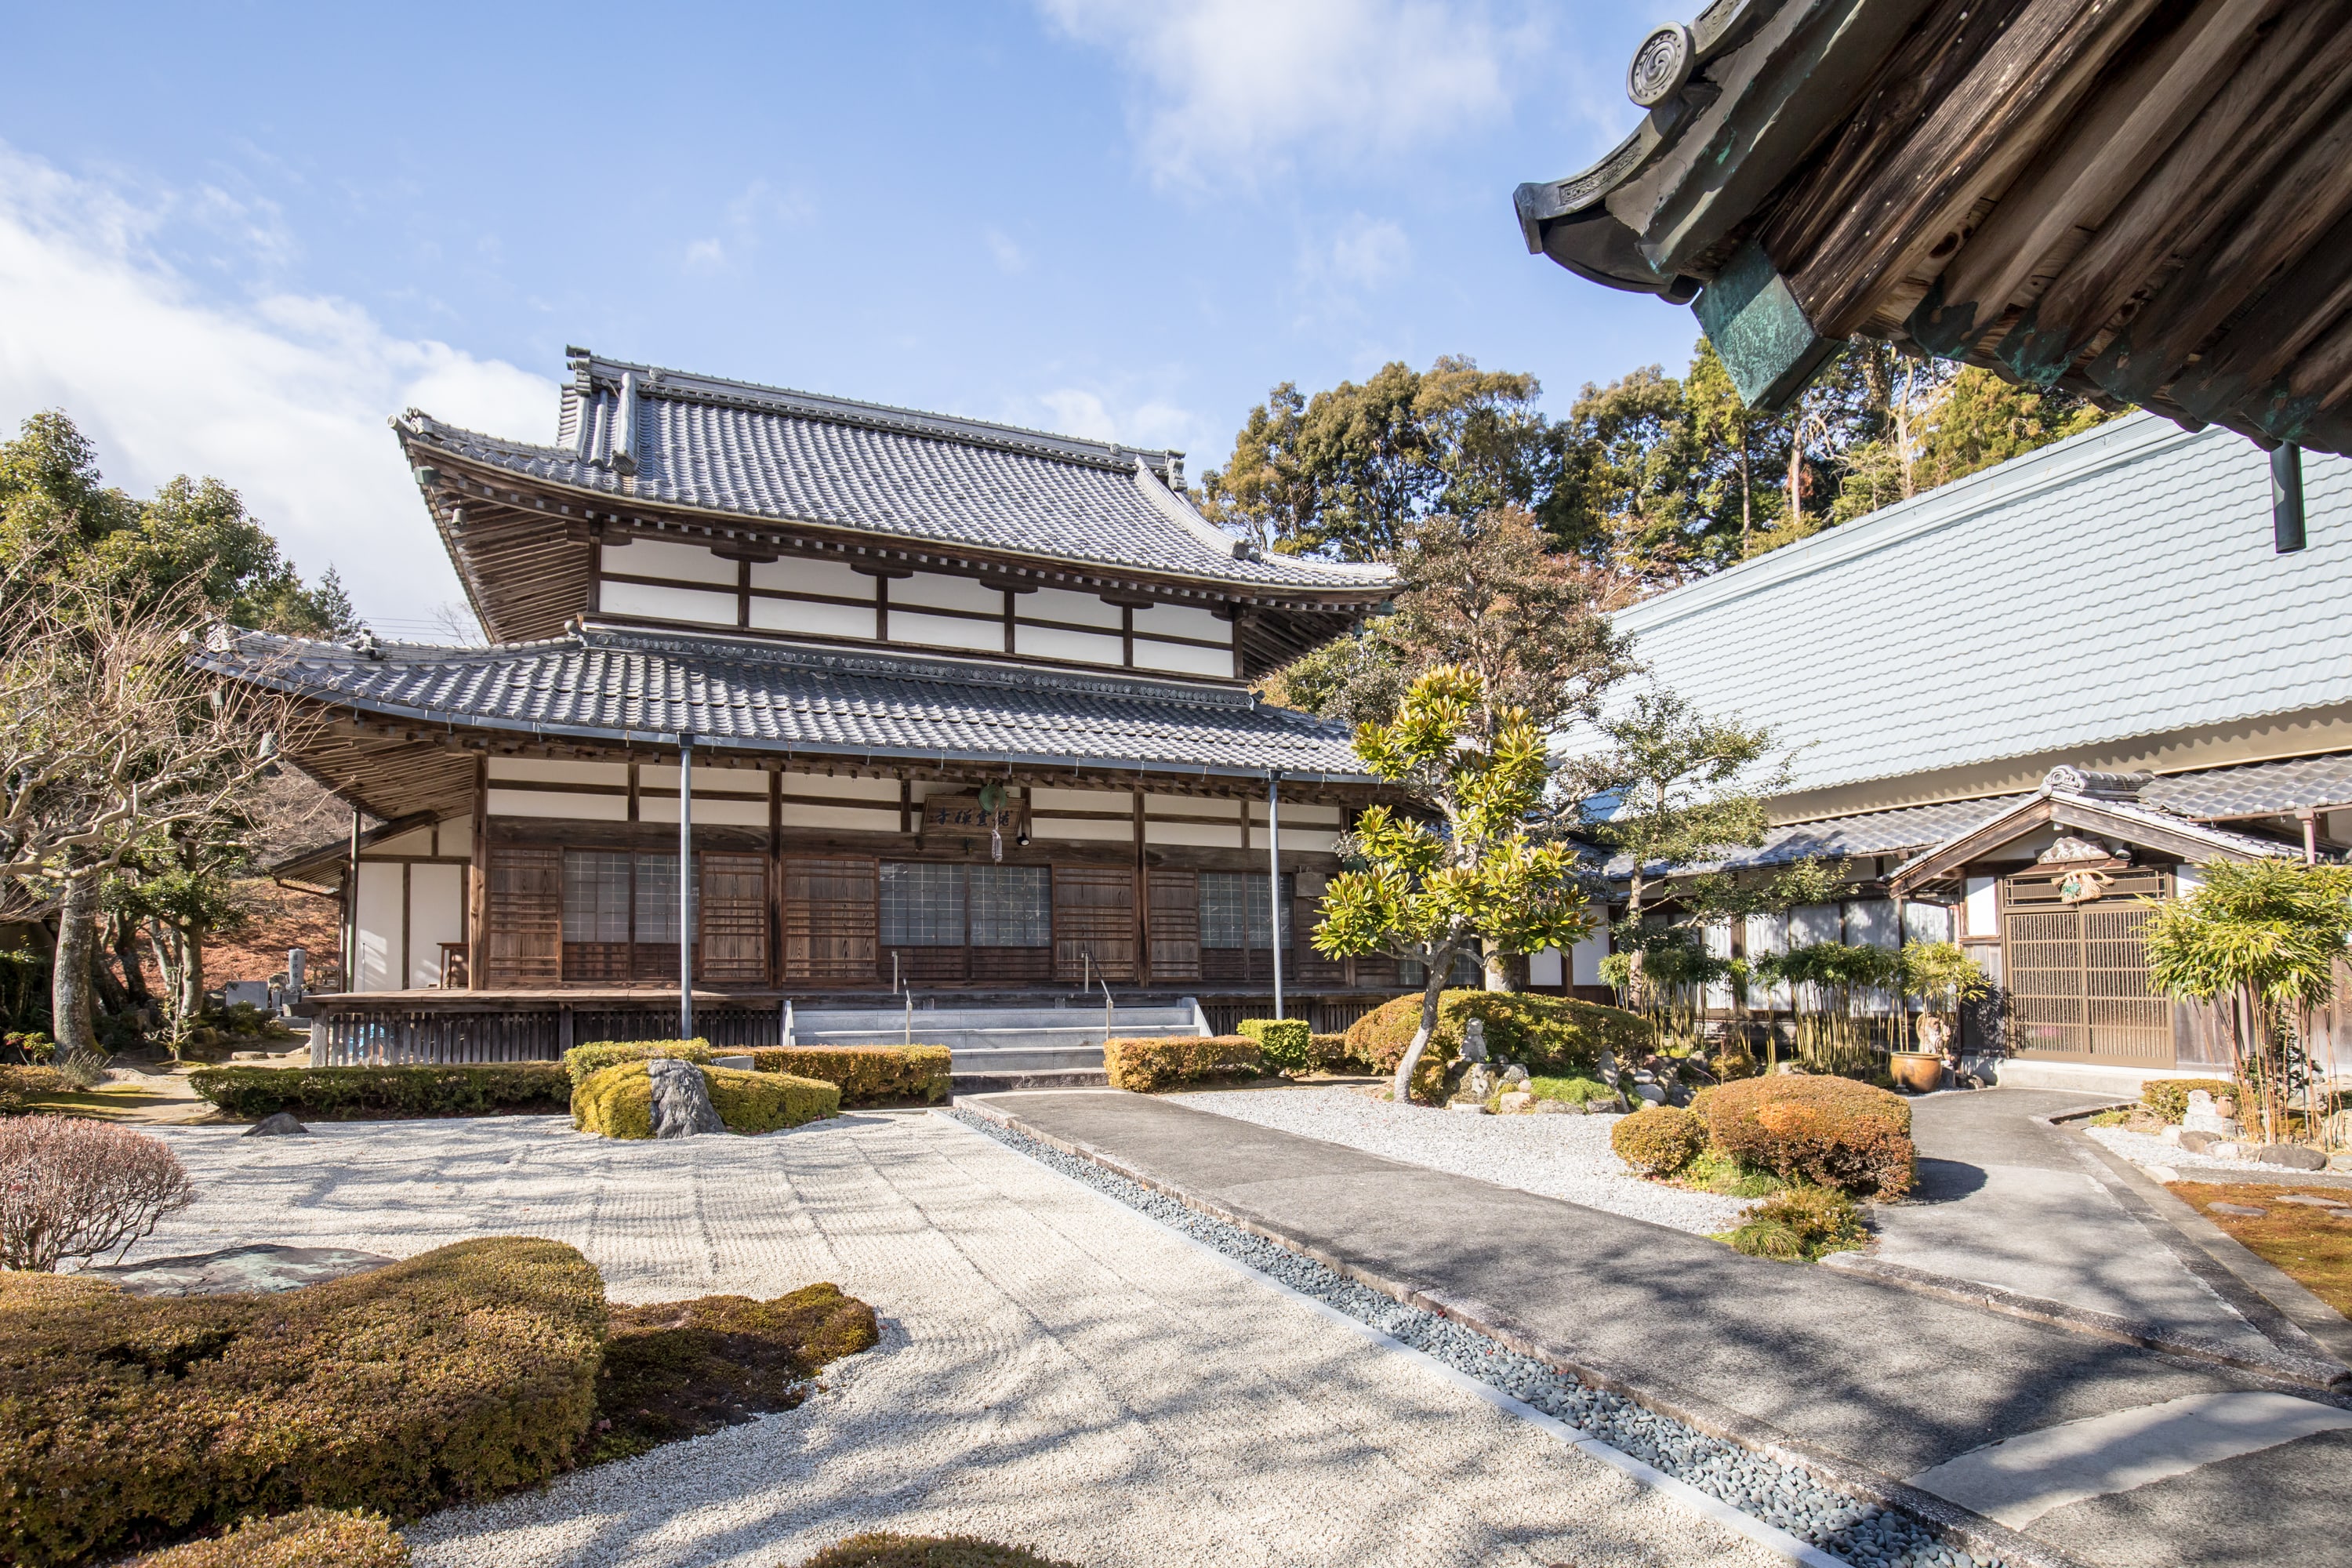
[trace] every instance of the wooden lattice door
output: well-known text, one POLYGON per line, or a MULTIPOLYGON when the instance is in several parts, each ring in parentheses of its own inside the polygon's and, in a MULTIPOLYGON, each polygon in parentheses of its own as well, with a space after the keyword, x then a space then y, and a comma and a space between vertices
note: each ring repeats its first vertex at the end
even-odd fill
POLYGON ((2021 1055, 2066 1058, 2120 1066, 2170 1066, 2175 1057, 2171 1003, 2147 989, 2144 928, 2154 910, 2129 895, 2160 889, 2158 873, 2143 871, 2111 879, 2105 896, 2069 905, 2057 898, 2055 879, 2046 872, 2011 879, 2006 889, 2004 973, 2013 1050, 2021 1055))
POLYGON ((1091 975, 1111 982, 1132 983, 1138 978, 1134 868, 1056 866, 1053 872, 1055 963, 1055 979, 1069 983, 1082 983, 1091 975))
POLYGON ((1150 903, 1148 911, 1150 975, 1154 982, 1200 980, 1202 959, 1198 877, 1192 870, 1155 868, 1149 872, 1150 903))
POLYGON ((705 852, 698 856, 700 882, 696 961, 697 979, 718 984, 765 984, 769 977, 766 858, 761 855, 705 852))
POLYGON ((783 895, 784 973, 786 979, 869 982, 877 976, 878 862, 869 858, 796 858, 786 861, 783 895))
POLYGON ((483 935, 483 985, 495 989, 555 986, 562 979, 563 861, 561 848, 503 846, 491 847, 488 854, 485 921, 483 935))

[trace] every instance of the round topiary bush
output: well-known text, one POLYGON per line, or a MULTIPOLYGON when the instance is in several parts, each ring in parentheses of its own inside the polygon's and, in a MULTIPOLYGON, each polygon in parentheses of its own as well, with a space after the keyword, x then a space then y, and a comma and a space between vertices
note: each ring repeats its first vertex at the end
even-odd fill
POLYGON ((224 1535, 185 1543, 135 1560, 128 1568, 407 1568, 413 1560, 402 1538, 382 1516, 361 1510, 347 1511, 311 1508, 277 1516, 248 1518, 224 1535))
MULTIPOLYGON (((753 1135, 832 1116, 840 1110, 841 1089, 833 1084, 790 1075, 702 1067, 713 1108, 730 1131, 753 1135)), ((653 1138, 652 1089, 646 1060, 622 1061, 593 1071, 572 1094, 572 1108, 576 1129, 611 1138, 629 1140, 653 1138)))
POLYGON ((1653 1176, 1669 1176, 1687 1166, 1706 1147, 1705 1127, 1699 1117, 1686 1110, 1655 1104, 1622 1119, 1612 1131, 1612 1147, 1621 1159, 1642 1173, 1653 1176))
POLYGON ((1783 1177, 1865 1196, 1897 1197, 1910 1189, 1916 1155, 1910 1136, 1910 1105, 1898 1095, 1849 1079, 1824 1076, 1777 1075, 1716 1085, 1700 1098, 1708 1140, 1718 1154, 1745 1165, 1769 1170, 1783 1177))

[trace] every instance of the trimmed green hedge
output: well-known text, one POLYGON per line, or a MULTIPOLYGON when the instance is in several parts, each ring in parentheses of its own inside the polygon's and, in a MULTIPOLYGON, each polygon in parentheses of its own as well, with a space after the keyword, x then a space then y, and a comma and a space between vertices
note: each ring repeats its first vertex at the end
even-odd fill
POLYGON ((2238 1092, 2235 1084, 2230 1079, 2199 1078, 2153 1079, 2143 1082, 2142 1103, 2168 1123, 2180 1124, 2187 1112, 2189 1094, 2203 1089, 2218 1100, 2226 1095, 2233 1096, 2238 1092))
POLYGON ((375 1270, 280 1294, 140 1299, 89 1277, 0 1273, 0 1556, 36 1568, 81 1562, 138 1543, 219 1528, 249 1515, 308 1508, 371 1509, 399 1518, 539 1483, 577 1461, 592 1420, 606 1309, 600 1275, 573 1247, 539 1238, 499 1237, 457 1243, 375 1270))
MULTIPOLYGON (((1646 1023, 1633 1013, 1567 998, 1520 993, 1457 989, 1441 993, 1438 1026, 1416 1068, 1414 1093, 1434 1098, 1449 1066, 1459 1058, 1464 1026, 1473 1017, 1483 1020, 1489 1058, 1521 1063, 1534 1075, 1591 1076, 1604 1047, 1624 1060, 1645 1050, 1649 1037, 1646 1023)), ((1394 998, 1358 1021, 1347 1033, 1349 1053, 1383 1075, 1394 1073, 1419 1026, 1423 997, 1418 993, 1394 998)))
POLYGON ((758 1071, 786 1074, 832 1083, 839 1089, 843 1106, 856 1107, 917 1101, 933 1104, 946 1098, 950 1087, 951 1053, 946 1046, 919 1045, 908 1047, 762 1047, 750 1051, 758 1071))
POLYGON ((229 1115, 259 1119, 283 1110, 306 1120, 373 1119, 553 1112, 564 1110, 572 1086, 562 1065, 551 1061, 506 1064, 337 1068, 212 1067, 196 1069, 189 1075, 194 1091, 229 1115))
POLYGON ((1312 1029, 1306 1021, 1295 1019, 1253 1019, 1241 1021, 1236 1032, 1258 1044, 1264 1067, 1280 1072, 1304 1072, 1312 1066, 1312 1029))
POLYGON ((969 1536, 912 1536, 891 1532, 866 1532, 848 1537, 804 1560, 799 1568, 1072 1568, 1076 1565, 1047 1558, 1022 1547, 1008 1546, 969 1536))
POLYGON ((659 1057, 707 1064, 715 1054, 706 1038, 624 1042, 593 1042, 578 1046, 563 1052, 562 1064, 572 1088, 576 1088, 596 1071, 619 1063, 639 1061, 659 1057))
POLYGON ((1112 1087, 1140 1092, 1150 1092, 1181 1084, 1215 1079, 1256 1077, 1262 1070, 1261 1049, 1255 1042, 1241 1037, 1189 1037, 1113 1038, 1105 1049, 1106 1073, 1112 1087))
POLYGON ((409 1568, 413 1559, 401 1536, 381 1516, 361 1510, 307 1509, 288 1514, 246 1520, 224 1535, 186 1543, 136 1559, 126 1568, 409 1568))
MULTIPOLYGON (((715 1109, 730 1131, 750 1135, 833 1116, 840 1108, 840 1090, 832 1084, 788 1075, 705 1067, 701 1068, 715 1109)), ((615 1063, 593 1073, 572 1095, 572 1109, 577 1129, 618 1140, 652 1138, 651 1086, 646 1059, 615 1063)))

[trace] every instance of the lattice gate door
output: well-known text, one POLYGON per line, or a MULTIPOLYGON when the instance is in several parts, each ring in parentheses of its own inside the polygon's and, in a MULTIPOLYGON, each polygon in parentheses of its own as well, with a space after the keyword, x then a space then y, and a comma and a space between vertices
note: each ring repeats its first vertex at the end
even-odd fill
POLYGON ((2077 905, 2053 904, 2040 878, 2012 879, 2005 923, 2005 974, 2014 1050, 2023 1055, 2064 1057, 2120 1066, 2169 1066, 2175 1058, 2171 1003, 2148 992, 2143 930, 2153 910, 2128 896, 2110 896, 2077 905))

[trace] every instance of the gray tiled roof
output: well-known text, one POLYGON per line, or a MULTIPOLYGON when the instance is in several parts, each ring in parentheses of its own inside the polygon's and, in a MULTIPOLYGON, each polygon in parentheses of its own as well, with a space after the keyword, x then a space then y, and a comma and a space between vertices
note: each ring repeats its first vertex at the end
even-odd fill
POLYGON ((898 539, 1131 568, 1258 589, 1349 590, 1373 598, 1395 583, 1391 570, 1286 556, 1236 557, 1235 544, 1166 489, 1181 453, 1142 453, 1097 442, 602 360, 587 360, 565 392, 559 446, 542 447, 465 430, 413 409, 397 423, 415 461, 436 447, 542 482, 604 493, 617 503, 669 504, 770 520, 852 528, 898 539), (614 462, 624 379, 632 384, 635 413, 623 462, 614 462))
POLYGON ((1038 764, 1076 762, 1178 773, 1233 775, 1277 768, 1300 775, 1368 782, 1343 725, 1255 701, 1245 690, 1171 680, 1029 669, 989 661, 737 641, 724 637, 647 634, 589 626, 572 637, 478 649, 387 644, 373 659, 338 645, 245 632, 199 656, 205 668, 371 713, 530 734, 666 740, 685 730, 715 745, 841 755, 974 759, 1038 764))
POLYGON ((1769 727, 1797 752, 1790 790, 1807 791, 2022 758, 2127 753, 2135 739, 2352 702, 2352 662, 2339 653, 2347 593, 2352 589, 2352 459, 2310 452, 2303 458, 2309 548, 2284 555, 2273 551, 2268 457, 2248 441, 2218 426, 2194 435, 2142 413, 2110 423, 1633 605, 1614 616, 1658 682, 1705 712, 1769 727))
MULTIPOLYGON (((1927 848, 1982 823, 2031 797, 2009 795, 1948 802, 1795 824, 1769 829, 1760 847, 1736 848, 1709 862, 1684 868, 1689 872, 1776 868, 1811 858, 1836 858, 1913 852, 1927 848)), ((1631 858, 1620 855, 1607 863, 1607 875, 1621 879, 1631 873, 1631 858)))
POLYGON ((2287 814, 2305 807, 2342 806, 2352 803, 2352 752, 2221 768, 2159 777, 2140 789, 2139 800, 2191 817, 2216 820, 2287 814))

